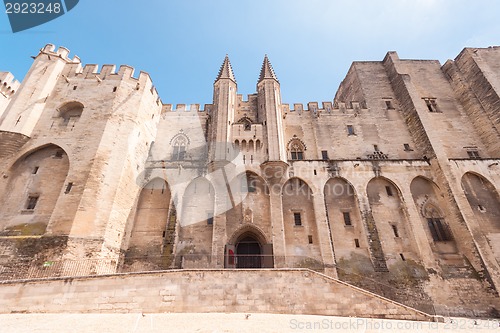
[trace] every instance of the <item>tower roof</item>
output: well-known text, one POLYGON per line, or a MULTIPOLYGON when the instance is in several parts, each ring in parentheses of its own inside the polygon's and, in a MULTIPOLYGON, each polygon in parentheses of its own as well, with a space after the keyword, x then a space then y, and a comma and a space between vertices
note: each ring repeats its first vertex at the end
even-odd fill
POLYGON ((278 81, 272 66, 266 54, 264 58, 263 64, 261 70, 258 82, 260 82, 264 79, 273 79, 277 81, 278 81))
POLYGON ((236 82, 232 68, 228 55, 226 54, 224 61, 220 69, 217 77, 215 81, 217 81, 220 79, 230 79, 235 82, 236 82))

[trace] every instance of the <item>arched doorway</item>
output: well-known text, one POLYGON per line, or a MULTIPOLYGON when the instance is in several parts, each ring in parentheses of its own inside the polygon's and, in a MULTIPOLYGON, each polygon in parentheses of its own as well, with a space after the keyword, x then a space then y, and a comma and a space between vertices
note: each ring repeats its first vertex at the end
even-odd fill
POLYGON ((225 246, 225 268, 229 268, 248 269, 252 268, 256 269, 263 268, 274 268, 273 244, 268 242, 267 238, 261 229, 253 225, 244 225, 236 231, 225 246))
POLYGON ((262 252, 260 243, 258 241, 254 236, 250 234, 246 234, 237 242, 236 247, 236 268, 261 268, 262 266, 261 256, 262 252))

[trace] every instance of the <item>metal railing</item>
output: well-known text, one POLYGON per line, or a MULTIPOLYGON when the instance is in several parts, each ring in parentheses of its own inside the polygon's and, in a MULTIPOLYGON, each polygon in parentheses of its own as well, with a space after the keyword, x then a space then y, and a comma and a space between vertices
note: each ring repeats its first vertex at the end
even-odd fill
POLYGON ((337 271, 339 275, 350 275, 340 279, 349 283, 407 305, 418 308, 420 296, 407 288, 402 289, 398 286, 385 283, 377 279, 332 265, 324 265, 321 261, 305 256, 244 255, 226 255, 214 256, 206 254, 184 254, 176 257, 170 256, 152 256, 126 257, 120 262, 110 259, 90 259, 35 262, 18 262, 0 263, 0 281, 27 280, 51 278, 96 276, 120 273, 150 272, 170 270, 224 268, 228 269, 295 268, 306 268, 322 273, 327 273, 326 268, 331 268, 337 271))
POLYGON ((147 256, 125 257, 119 263, 115 260, 109 259, 94 259, 66 260, 38 262, 29 262, 23 261, 0 264, 0 281, 11 280, 40 279, 46 278, 61 277, 93 276, 120 273, 149 272, 178 269, 206 269, 219 267, 245 269, 272 268, 276 267, 285 268, 308 268, 316 271, 323 272, 326 266, 320 261, 309 257, 301 256, 288 257, 269 255, 254 255, 214 256, 206 254, 185 254, 176 256, 147 256))
POLYGON ((116 273, 116 261, 109 259, 86 259, 83 260, 46 261, 42 263, 10 263, 7 265, 0 265, 0 281, 5 280, 36 279, 59 277, 84 276, 111 274, 116 273))

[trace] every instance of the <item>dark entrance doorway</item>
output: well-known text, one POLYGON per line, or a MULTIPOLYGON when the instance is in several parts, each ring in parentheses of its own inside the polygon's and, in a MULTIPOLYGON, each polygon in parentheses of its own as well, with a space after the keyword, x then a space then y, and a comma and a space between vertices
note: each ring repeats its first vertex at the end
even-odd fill
POLYGON ((236 266, 238 268, 262 268, 261 259, 261 248, 259 243, 256 239, 251 236, 246 236, 239 241, 236 247, 236 255, 237 259, 236 266))

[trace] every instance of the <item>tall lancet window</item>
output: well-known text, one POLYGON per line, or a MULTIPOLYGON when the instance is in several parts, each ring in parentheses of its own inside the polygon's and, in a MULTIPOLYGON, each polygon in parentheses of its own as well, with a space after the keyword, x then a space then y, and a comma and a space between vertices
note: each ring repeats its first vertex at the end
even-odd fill
POLYGON ((304 152, 306 149, 304 144, 300 139, 296 138, 294 138, 289 142, 288 147, 288 148, 290 152, 290 156, 291 160, 303 160, 304 158, 304 152))
POLYGON ((187 148, 189 144, 189 140, 187 136, 183 133, 179 133, 172 139, 171 144, 173 147, 172 157, 171 159, 176 161, 180 161, 185 159, 186 158, 186 154, 187 148))

